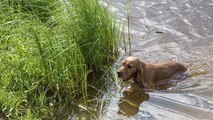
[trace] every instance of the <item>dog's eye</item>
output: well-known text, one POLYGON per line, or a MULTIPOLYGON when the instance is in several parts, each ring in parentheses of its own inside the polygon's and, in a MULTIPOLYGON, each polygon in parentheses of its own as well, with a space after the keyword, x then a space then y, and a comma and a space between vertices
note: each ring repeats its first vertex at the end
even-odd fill
POLYGON ((131 64, 127 64, 128 69, 129 68, 132 68, 134 66, 131 64))

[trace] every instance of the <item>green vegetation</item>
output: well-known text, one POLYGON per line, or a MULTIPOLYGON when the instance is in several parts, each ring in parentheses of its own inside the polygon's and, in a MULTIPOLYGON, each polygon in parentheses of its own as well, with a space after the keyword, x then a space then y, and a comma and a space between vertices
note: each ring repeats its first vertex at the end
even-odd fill
POLYGON ((88 86, 87 81, 91 73, 94 74, 98 73, 111 64, 118 54, 119 30, 112 18, 105 7, 99 5, 98 0, 45 0, 1 0, 0 3, 0 110, 0 118, 19 119, 34 119, 42 117, 43 118, 53 117, 55 109, 59 109, 64 103, 69 104, 74 101, 86 101, 88 96, 87 91, 88 86))

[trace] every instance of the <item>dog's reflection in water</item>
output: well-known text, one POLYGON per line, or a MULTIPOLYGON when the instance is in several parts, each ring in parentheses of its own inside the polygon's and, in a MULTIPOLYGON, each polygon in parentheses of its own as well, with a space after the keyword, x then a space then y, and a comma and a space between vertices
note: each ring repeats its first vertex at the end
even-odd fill
POLYGON ((132 92, 133 91, 129 91, 127 90, 123 92, 123 96, 119 101, 118 103, 119 109, 117 113, 125 116, 129 117, 133 116, 138 113, 139 109, 141 103, 143 103, 143 101, 147 101, 149 98, 149 94, 145 93, 145 92, 140 90, 132 92))

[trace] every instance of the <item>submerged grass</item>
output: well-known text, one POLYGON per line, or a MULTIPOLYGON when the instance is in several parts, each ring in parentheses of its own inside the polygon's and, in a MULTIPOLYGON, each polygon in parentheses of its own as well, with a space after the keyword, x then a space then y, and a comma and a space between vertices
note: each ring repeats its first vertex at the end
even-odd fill
POLYGON ((109 66, 116 57, 118 53, 119 33, 119 27, 116 27, 115 21, 110 15, 105 7, 99 5, 98 0, 91 0, 87 1, 83 0, 36 0, 9 0, 11 1, 3 0, 0 3, 0 95, 1 118, 16 119, 24 119, 45 118, 54 117, 54 112, 57 107, 69 102, 76 102, 75 98, 79 99, 76 101, 82 101, 86 102, 88 96, 87 91, 87 82, 89 74, 104 70, 105 66, 109 66))

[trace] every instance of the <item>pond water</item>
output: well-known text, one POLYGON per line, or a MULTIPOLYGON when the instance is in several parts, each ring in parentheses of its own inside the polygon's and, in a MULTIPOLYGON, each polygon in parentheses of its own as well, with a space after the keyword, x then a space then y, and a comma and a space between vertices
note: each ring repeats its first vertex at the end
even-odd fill
MULTIPOLYGON (((141 92, 133 94, 124 94, 123 91, 126 88, 121 86, 119 80, 115 81, 114 83, 110 83, 107 92, 103 95, 102 99, 108 101, 106 106, 104 106, 103 111, 98 119, 110 120, 137 119, 155 120, 156 119, 169 120, 174 119, 172 120, 209 119, 213 119, 213 0, 130 0, 130 15, 131 41, 132 42, 131 51, 132 55, 137 57, 145 62, 154 63, 175 59, 187 65, 188 69, 193 75, 193 76, 177 83, 176 85, 164 90, 160 90, 152 92, 141 92)), ((117 13, 119 21, 126 22, 126 8, 128 1, 126 0, 107 0, 113 6, 111 10, 117 13)), ((115 66, 119 66, 120 61, 129 56, 123 51, 115 66)))

